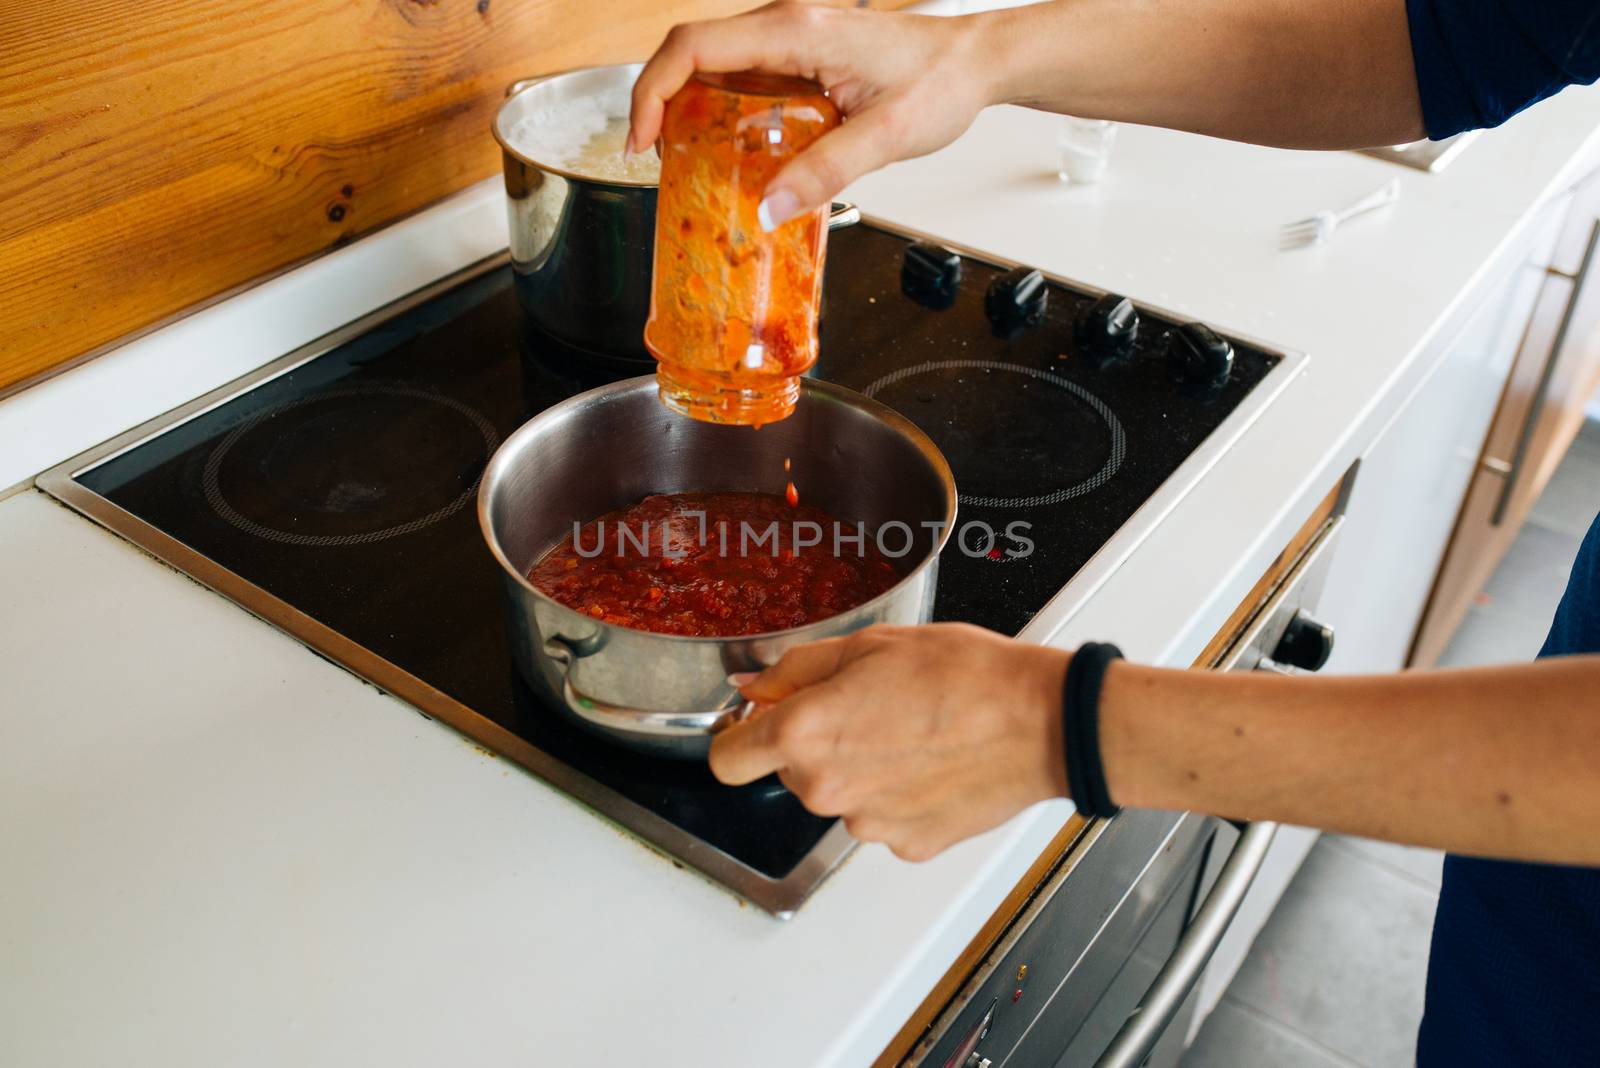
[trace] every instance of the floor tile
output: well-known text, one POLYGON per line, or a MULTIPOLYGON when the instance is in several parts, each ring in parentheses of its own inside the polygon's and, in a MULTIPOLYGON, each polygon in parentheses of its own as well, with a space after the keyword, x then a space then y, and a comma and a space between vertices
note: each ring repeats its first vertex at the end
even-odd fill
POLYGON ((1551 616, 1538 616, 1531 612, 1507 613, 1499 617, 1474 606, 1464 618, 1438 662, 1438 666, 1442 668, 1525 662, 1534 658, 1541 647, 1549 629, 1551 616))
POLYGON ((1211 1014, 1182 1059, 1180 1068, 1352 1068, 1354 1063, 1320 1047, 1291 1029, 1225 996, 1211 1014))
POLYGON ((1532 510, 1532 521, 1548 528, 1582 536, 1600 511, 1600 423, 1591 421, 1585 425, 1532 510))
POLYGON ((1332 848, 1346 850, 1375 861, 1392 870, 1415 880, 1436 892, 1441 884, 1443 853, 1439 851, 1350 836, 1325 834, 1320 840, 1328 843, 1332 848))
POLYGON ((1580 535, 1552 530, 1534 523, 1527 523, 1522 529, 1484 588, 1486 599, 1478 606, 1492 616, 1542 617, 1547 624, 1563 594, 1582 540, 1580 535))
POLYGON ((1437 894, 1359 853, 1318 844, 1259 936, 1227 996, 1289 1026, 1325 1047, 1370 1068, 1409 1065, 1414 1062, 1416 1028, 1421 1017, 1431 925, 1437 894))

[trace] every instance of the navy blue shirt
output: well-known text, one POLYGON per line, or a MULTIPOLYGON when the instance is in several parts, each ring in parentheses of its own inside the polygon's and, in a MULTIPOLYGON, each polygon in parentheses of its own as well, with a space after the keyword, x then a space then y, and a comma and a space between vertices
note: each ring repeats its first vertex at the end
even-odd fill
MULTIPOLYGON (((1491 860, 1447 856, 1429 963, 1425 1013, 1419 1035, 1419 1066, 1560 1066, 1600 1064, 1600 869, 1491 860)), ((1583 544, 1540 657, 1600 652, 1600 522, 1597 518, 1583 544)), ((1600 715, 1600 697, 1586 707, 1570 710, 1575 715, 1600 715)))
MULTIPOLYGON (((1419 1034, 1418 1063, 1426 1068, 1600 1064, 1600 869, 1448 856, 1446 861, 1430 956, 1425 1013, 1419 1034)), ((1413 54, 1426 130, 1436 139, 1469 129, 1496 125, 1569 84, 1594 82, 1600 73, 1600 0, 1406 0, 1413 54)), ((1585 540, 1541 657, 1600 652, 1600 522, 1598 518, 1585 540)), ((1600 696, 1571 713, 1575 715, 1600 715, 1600 696)))
POLYGON ((1427 133, 1434 140, 1469 129, 1497 126, 1519 111, 1573 83, 1592 84, 1600 74, 1600 4, 1594 0, 1406 0, 1413 54, 1427 133))

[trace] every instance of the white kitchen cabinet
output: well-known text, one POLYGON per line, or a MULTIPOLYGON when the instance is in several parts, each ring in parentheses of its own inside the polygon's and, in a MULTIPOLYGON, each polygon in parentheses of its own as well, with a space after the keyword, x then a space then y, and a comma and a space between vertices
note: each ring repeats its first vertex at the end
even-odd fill
POLYGON ((1345 674, 1400 670, 1405 661, 1496 408, 1540 292, 1570 197, 1546 205, 1533 225, 1516 267, 1476 306, 1427 377, 1423 379, 1362 459, 1339 548, 1321 604, 1321 617, 1338 635, 1327 671, 1345 674))
POLYGON ((1503 394, 1408 659, 1411 667, 1432 667, 1448 647, 1452 637, 1514 541, 1582 426, 1586 406, 1600 387, 1600 280, 1593 269, 1600 240, 1600 179, 1592 179, 1579 186, 1531 320, 1503 394))

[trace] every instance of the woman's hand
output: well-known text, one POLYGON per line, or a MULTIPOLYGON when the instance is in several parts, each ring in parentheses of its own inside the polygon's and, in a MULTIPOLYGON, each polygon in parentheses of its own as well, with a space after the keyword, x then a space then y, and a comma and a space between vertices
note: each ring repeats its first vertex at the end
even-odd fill
POLYGON ((812 812, 841 817, 857 840, 885 842, 903 860, 926 860, 958 841, 994 827, 1035 802, 1066 794, 1060 708, 1067 653, 1008 640, 990 631, 959 623, 918 627, 877 627, 791 649, 779 662, 740 688, 759 708, 751 718, 716 735, 711 748, 710 767, 724 783, 743 784, 775 772, 812 812))
POLYGON ((752 69, 813 79, 823 85, 847 120, 782 169, 768 186, 763 203, 772 226, 824 204, 857 177, 893 161, 926 154, 953 142, 992 98, 984 72, 997 66, 982 61, 967 20, 778 2, 735 17, 676 26, 641 72, 633 91, 629 148, 643 152, 658 139, 664 103, 697 71, 724 72, 752 69))

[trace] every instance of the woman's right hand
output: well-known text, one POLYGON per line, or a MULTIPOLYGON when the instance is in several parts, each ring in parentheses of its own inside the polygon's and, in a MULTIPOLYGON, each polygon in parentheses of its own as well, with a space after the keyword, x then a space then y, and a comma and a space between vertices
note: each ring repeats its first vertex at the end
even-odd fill
POLYGON ((751 69, 812 79, 822 84, 847 120, 789 163, 771 182, 764 193, 765 216, 772 226, 827 203, 853 180, 892 161, 928 154, 954 141, 993 98, 994 88, 984 73, 999 65, 985 62, 972 19, 925 16, 778 2, 735 17, 676 26, 644 67, 633 90, 629 148, 634 151, 648 150, 659 135, 664 104, 696 71, 727 72, 751 69))

